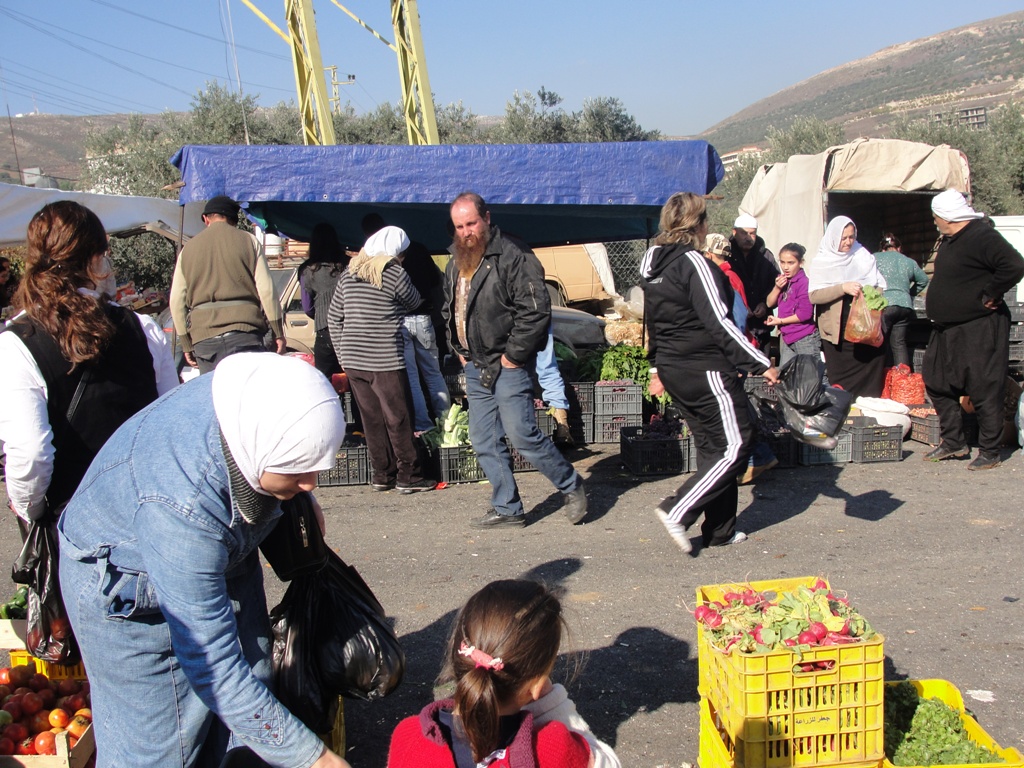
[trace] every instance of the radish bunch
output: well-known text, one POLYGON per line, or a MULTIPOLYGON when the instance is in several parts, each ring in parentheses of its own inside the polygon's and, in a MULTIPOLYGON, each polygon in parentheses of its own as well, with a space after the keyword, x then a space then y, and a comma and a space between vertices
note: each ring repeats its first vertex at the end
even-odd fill
MULTIPOLYGON (((861 642, 871 638, 874 633, 867 621, 850 605, 848 599, 834 595, 826 581, 819 579, 812 587, 802 586, 792 592, 757 592, 748 587, 724 593, 721 601, 699 604, 693 615, 702 626, 712 646, 724 652, 761 653, 779 650, 790 650, 799 655, 811 648, 861 642)), ((830 668, 831 662, 797 665, 804 671, 830 668)))

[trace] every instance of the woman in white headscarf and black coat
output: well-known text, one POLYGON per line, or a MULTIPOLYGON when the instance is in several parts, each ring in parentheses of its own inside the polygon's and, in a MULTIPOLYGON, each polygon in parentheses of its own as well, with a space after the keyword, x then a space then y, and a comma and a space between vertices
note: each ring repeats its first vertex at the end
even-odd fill
POLYGON ((808 270, 808 292, 811 303, 817 305, 817 319, 829 382, 851 392, 854 396, 879 397, 884 383, 885 349, 867 344, 851 343, 843 338, 853 298, 861 294, 864 286, 872 286, 884 291, 886 284, 872 253, 856 240, 856 226, 847 216, 838 216, 829 222, 816 254, 808 270))
POLYGON ((318 472, 332 468, 346 428, 337 395, 323 375, 301 360, 253 352, 229 357, 212 373, 182 385, 126 421, 100 450, 58 523, 61 590, 90 680, 98 768, 113 766, 218 766, 229 747, 247 746, 272 766, 344 768, 348 765, 278 701, 271 689, 270 626, 257 547, 282 516, 281 501, 315 488, 318 472))

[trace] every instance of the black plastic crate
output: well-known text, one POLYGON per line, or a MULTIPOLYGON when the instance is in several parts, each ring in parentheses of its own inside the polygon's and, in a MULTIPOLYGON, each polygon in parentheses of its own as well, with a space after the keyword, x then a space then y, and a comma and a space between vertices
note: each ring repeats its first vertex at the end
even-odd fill
POLYGON ((570 434, 576 446, 579 446, 595 442, 595 415, 591 412, 578 413, 570 410, 569 415, 569 420, 570 434))
POLYGON ((799 444, 788 430, 780 430, 767 436, 767 441, 773 453, 777 459, 779 468, 791 468, 797 466, 799 462, 799 444))
POLYGON ((355 424, 355 413, 353 396, 351 392, 343 392, 340 396, 346 424, 355 424))
POLYGON ((653 436, 649 434, 649 426, 620 428, 620 456, 623 462, 632 473, 639 476, 669 474, 678 474, 688 471, 693 444, 692 437, 688 435, 681 437, 653 436))
POLYGON ((1024 343, 1015 343, 1011 342, 1009 346, 1009 361, 1024 361, 1024 343))
POLYGON ((520 453, 510 444, 509 448, 512 460, 512 469, 513 473, 519 473, 537 471, 535 467, 520 453))
POLYGON ((1010 312, 1012 322, 1020 322, 1024 321, 1024 304, 1013 302, 1007 304, 1010 312))
POLYGON ((556 422, 553 416, 548 412, 550 409, 546 407, 537 407, 535 410, 536 421, 539 428, 544 435, 550 437, 554 434, 556 422))
POLYGON ((594 415, 594 431, 592 443, 618 443, 620 439, 620 430, 624 427, 632 427, 641 426, 643 416, 639 413, 626 415, 594 415))
MULTIPOLYGON (((941 440, 939 418, 936 413, 924 415, 916 415, 910 413, 911 425, 910 439, 922 443, 932 446, 937 446, 941 440)), ((908 406, 912 411, 916 408, 929 408, 927 405, 913 406, 908 406)))
POLYGON ((1024 323, 1015 323, 1010 325, 1009 336, 1009 340, 1012 342, 1024 342, 1024 323))
POLYGON ((365 445, 356 447, 342 448, 337 454, 334 468, 318 473, 318 485, 326 487, 336 486, 364 485, 369 483, 369 465, 368 450, 365 445))
MULTIPOLYGON (((639 385, 629 381, 623 384, 614 384, 607 382, 597 382, 594 387, 594 412, 597 417, 606 416, 619 416, 642 415, 643 403, 642 391, 639 385)), ((618 442, 618 435, 610 442, 618 442)))
POLYGON ((455 447, 439 447, 441 478, 442 482, 451 484, 469 482, 476 482, 487 479, 478 462, 477 456, 472 447, 467 445, 455 447))
POLYGON ((799 458, 800 464, 806 466, 848 463, 852 461, 852 434, 846 430, 842 430, 837 437, 837 445, 831 449, 820 448, 803 443, 799 445, 800 454, 799 458))
POLYGON ((855 417, 847 421, 847 428, 852 435, 852 463, 894 462, 902 460, 903 427, 899 426, 882 426, 872 417, 855 417))
POLYGON ((920 372, 923 370, 924 358, 926 347, 914 347, 912 350, 912 367, 915 372, 920 372))
POLYGON ((595 386, 594 382, 572 382, 566 387, 566 392, 570 407, 570 411, 578 411, 582 413, 593 413, 595 402, 595 386))
POLYGON ((452 400, 466 398, 466 376, 464 372, 451 372, 443 374, 447 389, 452 400))
POLYGON ((744 378, 743 384, 745 393, 753 394, 760 399, 775 402, 778 398, 775 388, 766 381, 763 376, 749 375, 744 378))

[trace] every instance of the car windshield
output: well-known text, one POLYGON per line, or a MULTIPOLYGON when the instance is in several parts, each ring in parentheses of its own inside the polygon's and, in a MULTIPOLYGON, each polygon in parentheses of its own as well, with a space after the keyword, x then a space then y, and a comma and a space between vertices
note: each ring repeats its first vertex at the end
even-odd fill
POLYGON ((281 297, 289 281, 296 270, 296 268, 275 269, 271 268, 271 273, 274 286, 276 293, 281 297))

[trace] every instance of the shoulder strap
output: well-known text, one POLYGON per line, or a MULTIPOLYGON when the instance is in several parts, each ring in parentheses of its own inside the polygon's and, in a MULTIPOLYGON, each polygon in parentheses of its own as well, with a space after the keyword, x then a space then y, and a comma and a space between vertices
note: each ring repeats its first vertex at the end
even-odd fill
POLYGON ((91 375, 91 368, 85 367, 74 393, 67 412, 67 422, 72 425, 74 416, 91 375))

